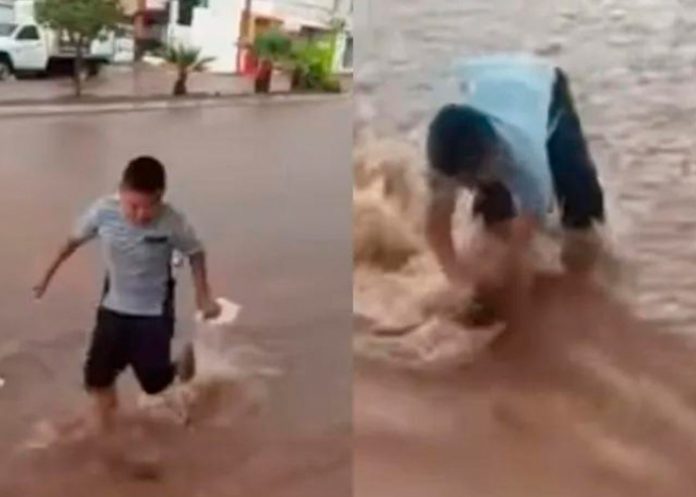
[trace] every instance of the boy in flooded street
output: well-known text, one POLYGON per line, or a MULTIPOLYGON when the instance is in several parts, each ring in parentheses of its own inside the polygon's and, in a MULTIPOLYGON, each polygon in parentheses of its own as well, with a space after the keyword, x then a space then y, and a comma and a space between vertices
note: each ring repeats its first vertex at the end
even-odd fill
POLYGON ((595 228, 605 220, 603 192, 576 112, 566 76, 561 70, 542 60, 524 56, 489 56, 468 60, 458 65, 455 73, 462 101, 448 104, 439 110, 429 127, 427 146, 431 195, 427 211, 427 233, 429 242, 450 281, 473 283, 480 293, 514 284, 510 269, 520 266, 535 234, 547 226, 548 216, 555 202, 560 211, 564 234, 562 260, 567 270, 577 274, 586 274, 595 264, 601 244, 595 228), (473 216, 482 220, 485 232, 499 249, 480 257, 456 254, 452 237, 452 220, 458 192, 464 187, 474 193, 473 216), (490 272, 490 260, 501 254, 504 262, 490 272))
POLYGON ((112 427, 117 404, 115 385, 116 378, 127 366, 131 366, 142 389, 151 395, 164 391, 177 377, 184 382, 193 376, 195 367, 192 346, 188 345, 177 362, 171 360, 170 351, 174 330, 174 283, 171 266, 173 250, 189 258, 197 306, 204 318, 215 318, 220 312, 219 305, 212 299, 208 282, 204 250, 193 229, 181 214, 163 200, 166 187, 166 174, 163 165, 153 157, 139 157, 130 162, 123 173, 118 193, 100 198, 82 215, 69 238, 34 289, 35 298, 41 299, 59 267, 82 245, 95 238, 100 238, 106 271, 104 288, 84 369, 85 384, 94 401, 99 429, 106 430, 112 427))

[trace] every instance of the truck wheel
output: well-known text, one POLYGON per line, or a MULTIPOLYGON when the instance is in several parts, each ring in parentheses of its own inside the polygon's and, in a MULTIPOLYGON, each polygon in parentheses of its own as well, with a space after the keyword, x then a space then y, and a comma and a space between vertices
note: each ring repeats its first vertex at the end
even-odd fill
POLYGON ((12 68, 9 62, 5 58, 0 58, 0 81, 5 81, 12 78, 13 74, 12 68))

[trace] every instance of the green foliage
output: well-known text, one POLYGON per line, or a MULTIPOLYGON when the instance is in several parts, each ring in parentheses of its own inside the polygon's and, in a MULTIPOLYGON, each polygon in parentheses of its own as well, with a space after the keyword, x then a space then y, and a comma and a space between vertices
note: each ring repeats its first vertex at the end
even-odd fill
POLYGON ((297 40, 294 44, 290 58, 290 68, 292 75, 294 89, 300 90, 340 92, 340 84, 337 78, 332 74, 331 65, 333 58, 333 50, 331 44, 324 40, 313 41, 297 40))
POLYGON ((36 17, 38 22, 43 25, 67 36, 71 41, 76 43, 87 44, 97 39, 106 30, 114 29, 124 18, 120 3, 116 0, 40 0, 35 3, 36 17))
POLYGON ((66 39, 75 46, 76 52, 73 77, 75 93, 78 98, 81 94, 83 61, 83 51, 94 41, 98 39, 107 31, 115 29, 124 18, 120 3, 116 0, 37 0, 35 4, 35 15, 38 23, 57 32, 61 39, 66 39))
POLYGON ((258 59, 271 61, 275 64, 285 61, 290 54, 292 49, 292 39, 285 33, 276 29, 271 29, 255 37, 253 44, 253 49, 258 59))
POLYGON ((205 70, 206 66, 215 59, 211 57, 201 57, 199 48, 188 47, 181 44, 177 45, 166 46, 162 53, 164 60, 170 65, 177 69, 178 76, 174 86, 173 93, 176 96, 182 96, 188 94, 187 81, 190 72, 205 70))
POLYGON ((162 55, 166 62, 180 71, 190 72, 197 71, 203 71, 209 63, 213 61, 214 57, 200 57, 201 50, 197 48, 189 47, 182 45, 173 45, 165 47, 162 55))

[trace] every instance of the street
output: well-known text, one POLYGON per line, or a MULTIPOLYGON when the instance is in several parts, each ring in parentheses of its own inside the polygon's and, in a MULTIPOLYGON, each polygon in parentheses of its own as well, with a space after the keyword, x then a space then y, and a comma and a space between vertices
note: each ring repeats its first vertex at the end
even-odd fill
MULTIPOLYGON (((0 121, 0 146, 4 151, 0 172, 4 193, 0 201, 6 220, 0 253, 2 288, 0 295, 0 376, 7 382, 0 392, 0 463, 6 470, 15 450, 37 422, 70 413, 85 405, 80 376, 84 350, 103 278, 95 246, 80 252, 61 271, 43 302, 32 301, 31 286, 68 231, 74 218, 93 198, 115 190, 123 166, 136 155, 151 154, 161 159, 169 170, 169 200, 188 214, 207 246, 213 290, 243 305, 239 326, 279 353, 284 374, 270 389, 268 416, 262 425, 263 439, 278 462, 260 462, 245 474, 273 465, 279 481, 293 480, 280 485, 261 470, 264 488, 250 475, 241 491, 259 495, 327 495, 350 495, 350 473, 342 435, 349 427, 351 412, 350 282, 351 278, 349 219, 351 101, 345 97, 318 103, 262 103, 237 107, 4 120, 0 121), (334 461, 328 467, 303 473, 302 453, 310 460, 334 461), (280 445, 282 440, 306 440, 307 444, 280 445), (284 472, 286 458, 296 466, 284 472), (327 456, 327 443, 338 456, 327 456)), ((241 456, 233 450, 239 434, 199 431, 173 443, 172 466, 188 469, 164 474, 160 487, 127 487, 130 495, 168 495, 190 495, 216 488, 233 489, 228 480, 241 456)), ((53 495, 62 484, 90 495, 107 495, 98 476, 84 472, 80 463, 41 470, 42 481, 29 484, 32 459, 17 462, 12 477, 2 476, 0 487, 25 495, 53 495)), ((193 327, 193 308, 189 275, 181 271, 178 288, 178 335, 185 338, 193 327)))

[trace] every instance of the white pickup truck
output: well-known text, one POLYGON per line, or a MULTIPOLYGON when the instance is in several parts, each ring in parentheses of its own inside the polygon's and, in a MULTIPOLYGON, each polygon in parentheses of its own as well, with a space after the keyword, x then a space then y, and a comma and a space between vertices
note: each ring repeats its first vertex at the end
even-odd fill
MULTIPOLYGON (((13 74, 24 73, 44 74, 54 70, 70 70, 75 63, 75 47, 59 37, 57 33, 38 25, 33 18, 33 2, 18 0, 10 4, 0 0, 0 80, 6 79, 13 74)), ((102 66, 111 62, 114 58, 116 45, 114 33, 110 33, 100 40, 94 41, 84 55, 85 69, 88 75, 96 75, 102 66)))

